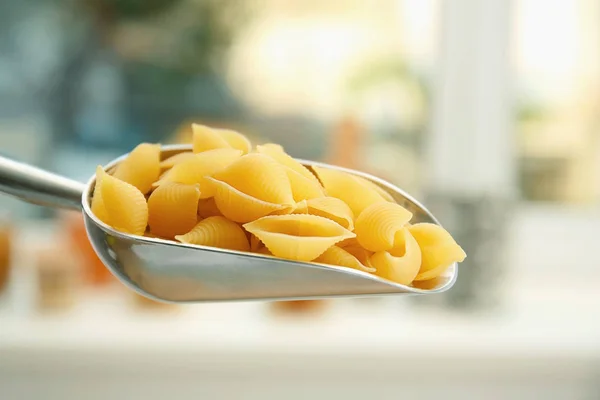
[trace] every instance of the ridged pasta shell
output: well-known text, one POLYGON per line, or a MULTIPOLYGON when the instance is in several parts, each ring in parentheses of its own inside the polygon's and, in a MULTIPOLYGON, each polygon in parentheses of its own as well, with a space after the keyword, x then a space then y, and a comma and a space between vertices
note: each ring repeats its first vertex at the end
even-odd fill
POLYGON ((274 256, 301 261, 311 261, 317 258, 330 247, 342 240, 354 236, 354 234, 336 223, 326 218, 313 215, 301 214, 292 214, 281 216, 267 216, 244 225, 245 229, 259 238, 274 256))
POLYGON ((306 200, 302 200, 302 201, 297 202, 294 208, 293 213, 298 214, 308 214, 308 205, 306 200))
POLYGON ((251 149, 251 144, 247 137, 235 131, 223 129, 217 129, 198 124, 192 124, 193 138, 193 153, 199 153, 213 149, 230 148, 240 150, 246 155, 251 149))
POLYGON ((449 232, 439 225, 430 223, 418 223, 410 226, 409 229, 411 233, 416 239, 420 246, 435 246, 441 244, 455 244, 456 242, 449 232))
POLYGON ((197 223, 197 210, 200 192, 197 185, 189 185, 171 182, 167 182, 156 189, 150 196, 148 200, 148 207, 149 215, 148 222, 152 233, 164 238, 172 239, 177 235, 185 234, 191 230, 197 223))
POLYGON ((171 168, 181 162, 194 157, 194 153, 192 152, 187 151, 185 152, 178 153, 160 162, 160 166, 162 170, 166 170, 171 168))
POLYGON ((200 153, 209 150, 225 148, 232 148, 232 146, 220 135, 212 128, 204 125, 196 124, 192 124, 193 140, 193 153, 200 153))
POLYGON ((261 247, 265 247, 264 246, 260 240, 255 235, 251 234, 250 235, 250 242, 249 240, 250 246, 250 251, 255 252, 257 252, 261 247))
POLYGON ((214 216, 222 216, 222 214, 219 210, 213 197, 206 199, 200 199, 198 203, 198 207, 197 214, 202 218, 206 218, 214 216))
POLYGON ((373 253, 363 248, 359 244, 353 245, 348 245, 343 247, 338 243, 336 246, 343 248, 346 251, 351 254, 365 266, 369 268, 375 269, 370 260, 370 258, 373 253))
POLYGON ((412 225, 408 229, 420 247, 422 254, 422 261, 419 273, 415 280, 427 280, 432 279, 440 275, 451 265, 455 262, 462 262, 466 258, 466 254, 447 231, 439 225, 428 223, 421 223, 412 225))
POLYGON ((259 145, 255 149, 258 153, 266 155, 272 158, 280 164, 285 167, 289 179, 291 184, 294 200, 298 202, 303 200, 321 197, 325 196, 324 190, 321 184, 315 176, 305 167, 285 152, 282 146, 271 143, 259 145))
POLYGON ((158 187, 160 184, 165 182, 165 177, 170 173, 170 169, 168 169, 161 172, 157 181, 152 184, 152 188, 158 187))
POLYGON ((158 178, 161 172, 160 165, 160 156, 161 150, 160 145, 156 144, 142 143, 132 150, 126 158, 118 164, 112 176, 136 187, 144 194, 148 193, 151 189, 153 184, 158 178))
POLYGON ((324 189, 316 179, 312 180, 307 178, 295 171, 289 168, 285 168, 291 187, 294 200, 297 202, 304 200, 318 198, 325 196, 324 189))
POLYGON ((207 246, 233 250, 242 251, 249 251, 250 248, 248 240, 244 231, 239 225, 223 217, 217 216, 207 218, 197 223, 192 230, 185 234, 175 236, 175 239, 183 243, 207 246))
POLYGON ((396 203, 386 202, 379 202, 373 204, 365 209, 358 217, 355 222, 355 231, 358 241, 364 248, 374 252, 389 250, 394 246, 394 241, 396 233, 402 230, 406 223, 408 223, 412 217, 412 213, 396 203))
POLYGON ((317 167, 313 167, 313 169, 323 185, 328 196, 339 198, 347 204, 351 209, 354 215, 357 216, 367 207, 375 203, 387 201, 378 190, 374 189, 372 185, 366 184, 364 179, 345 172, 326 168, 317 167))
POLYGON ((394 282, 405 285, 411 284, 419 272, 421 264, 421 251, 416 241, 410 233, 405 227, 400 233, 399 238, 396 242, 394 248, 389 251, 382 251, 374 253, 370 258, 371 263, 376 269, 376 275, 394 282))
POLYGON ((260 154, 252 153, 241 157, 223 170, 213 175, 214 180, 220 181, 253 198, 269 203, 291 206, 295 204, 293 197, 290 183, 284 168, 270 157, 260 154))
POLYGON ((141 191, 131 184, 124 182, 106 173, 99 165, 96 170, 97 183, 106 214, 102 217, 107 218, 103 222, 119 231, 136 235, 143 235, 146 230, 148 219, 148 208, 145 197, 141 191))
POLYGON ((228 149, 218 149, 210 150, 197 154, 192 157, 177 164, 160 180, 153 186, 159 186, 166 182, 173 182, 187 184, 198 184, 200 189, 200 198, 205 199, 214 196, 215 191, 214 184, 206 178, 226 168, 242 156, 242 151, 230 148, 228 149))
POLYGON ((292 214, 296 209, 298 202, 297 204, 284 207, 284 208, 274 211, 268 214, 269 215, 285 215, 292 214))
MULTIPOLYGON (((333 197, 322 197, 320 198, 311 199, 306 201, 306 213, 313 215, 321 216, 332 220, 339 224, 343 227, 351 231, 354 230, 354 216, 349 206, 340 199, 333 197)), ((294 211, 294 213, 303 213, 298 211, 294 211)))
POLYGON ((267 155, 282 165, 293 170, 301 175, 307 179, 312 181, 320 185, 320 183, 313 173, 297 161, 292 157, 286 153, 282 146, 272 143, 261 145, 256 146, 256 152, 267 155))
POLYGON ((419 273, 415 278, 414 281, 417 282, 429 281, 434 279, 438 277, 444 273, 452 264, 447 264, 449 265, 442 265, 439 267, 419 273))
POLYGON ((374 183, 361 177, 357 176, 356 175, 356 179, 363 183, 363 184, 372 188, 383 198, 387 201, 392 202, 396 202, 391 194, 385 190, 385 189, 374 183))
POLYGON ((261 246, 256 252, 257 253, 265 255, 273 256, 273 255, 270 250, 266 247, 265 246, 261 246))
POLYGON ((357 240, 356 237, 352 237, 354 238, 349 238, 342 241, 336 244, 339 247, 345 248, 348 247, 360 247, 360 245, 357 240))
POLYGON ((216 190, 214 198, 216 206, 222 215, 233 221, 240 223, 244 223, 252 221, 277 211, 288 210, 293 206, 285 204, 280 204, 272 203, 257 199, 242 192, 236 189, 227 183, 219 181, 213 178, 207 178, 214 183, 216 190))
POLYGON ((375 268, 369 267, 365 265, 358 259, 352 254, 345 249, 335 246, 328 248, 324 253, 314 260, 314 262, 319 263, 338 266, 346 267, 351 268, 370 273, 375 272, 375 268))
POLYGON ((261 249, 265 247, 263 243, 253 234, 244 229, 246 233, 249 242, 250 248, 250 252, 257 253, 259 253, 261 249))
POLYGON ((247 154, 251 151, 252 147, 250 140, 244 135, 240 133, 233 130, 223 129, 215 129, 220 136, 224 138, 231 147, 235 149, 240 150, 245 154, 247 154))

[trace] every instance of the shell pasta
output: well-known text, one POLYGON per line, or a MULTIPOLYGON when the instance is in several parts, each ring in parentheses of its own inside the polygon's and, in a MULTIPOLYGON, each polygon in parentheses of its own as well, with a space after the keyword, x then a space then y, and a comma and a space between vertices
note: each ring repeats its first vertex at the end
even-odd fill
POLYGON ((112 226, 116 229, 130 234, 141 235, 145 232, 148 222, 148 206, 143 193, 133 185, 107 174, 101 167, 97 167, 96 178, 98 182, 97 191, 95 195, 95 207, 97 211, 97 216, 105 223, 112 226))
POLYGON ((198 185, 189 185, 178 183, 169 182, 158 187, 150 196, 148 200, 148 212, 149 210, 148 224, 151 232, 156 235, 164 238, 173 239, 175 235, 183 234, 191 230, 197 222, 197 209, 199 200, 200 192, 198 185))
POLYGON ((142 143, 132 150, 125 160, 118 165, 113 176, 138 188, 144 194, 149 192, 153 183, 157 180, 161 170, 160 163, 160 145, 154 144, 142 143))
POLYGON ((191 230, 183 235, 175 236, 175 239, 183 243, 201 245, 241 251, 249 251, 250 247, 248 240, 244 231, 239 225, 223 217, 217 216, 209 217, 201 221, 191 230))
POLYGON ((236 131, 192 124, 193 138, 191 150, 162 152, 159 144, 139 144, 110 171, 97 167, 96 182, 90 206, 93 214, 106 225, 128 234, 173 241, 192 246, 201 246, 253 253, 261 257, 275 257, 339 268, 348 268, 404 285, 435 280, 454 263, 463 261, 467 255, 447 231, 439 225, 412 222, 413 214, 395 201, 394 197, 381 186, 353 173, 321 166, 308 168, 292 157, 279 144, 269 143, 253 147, 246 136, 236 131))
MULTIPOLYGON (((167 182, 173 182, 187 184, 198 184, 200 189, 200 198, 205 199, 213 197, 215 189, 213 183, 207 178, 225 168, 239 158, 242 154, 241 150, 229 149, 215 149, 194 155, 179 162, 175 165, 161 177, 158 181, 153 184, 155 187, 167 182)), ((179 153, 182 154, 190 154, 188 153, 179 153)))
POLYGON ((301 261, 311 261, 317 258, 329 248, 342 240, 355 236, 354 234, 332 220, 322 217, 304 214, 291 214, 293 215, 268 216, 246 224, 243 227, 258 238, 269 250, 275 256, 301 261))
POLYGON ((355 230, 359 244, 368 250, 375 252, 393 249, 397 233, 401 231, 406 223, 408 223, 412 217, 411 213, 396 203, 384 202, 375 203, 363 210, 357 219, 355 230))

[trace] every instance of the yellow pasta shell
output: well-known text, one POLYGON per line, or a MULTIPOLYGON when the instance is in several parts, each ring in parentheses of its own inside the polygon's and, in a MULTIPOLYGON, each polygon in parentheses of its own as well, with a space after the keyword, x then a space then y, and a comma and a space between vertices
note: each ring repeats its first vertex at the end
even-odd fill
POLYGON ((225 139, 228 144, 233 148, 242 151, 244 155, 251 151, 252 147, 250 140, 244 135, 240 133, 233 130, 223 129, 215 129, 220 136, 225 139))
POLYGON ((267 247, 263 246, 254 252, 265 255, 273 256, 273 255, 267 247))
POLYGON ((348 247, 361 247, 356 238, 357 237, 352 237, 354 238, 349 238, 342 241, 336 244, 339 247, 345 248, 348 247))
POLYGON ((363 248, 359 244, 353 245, 340 246, 340 243, 335 245, 342 248, 353 256, 366 267, 375 269, 371 262, 370 258, 373 253, 363 248))
POLYGON ((419 245, 422 253, 422 261, 420 270, 416 280, 427 280, 432 279, 440 275, 451 265, 455 262, 462 262, 466 257, 464 250, 459 246, 448 232, 439 225, 427 223, 420 223, 410 226, 408 229, 419 245))
POLYGON ((441 276, 437 276, 436 278, 425 280, 417 280, 418 276, 415 279, 412 283, 412 287, 424 290, 431 290, 436 288, 447 283, 447 278, 441 276))
POLYGON ((402 230, 406 223, 408 223, 412 217, 412 213, 396 203, 386 202, 379 202, 373 204, 365 209, 358 217, 355 222, 355 231, 358 241, 362 247, 374 252, 389 250, 394 246, 394 241, 396 233, 402 230))
POLYGON ((161 150, 160 145, 156 144, 142 143, 132 150, 129 154, 115 169, 113 176, 136 187, 144 194, 148 193, 151 189, 153 184, 158 178, 160 174, 160 156, 161 150))
POLYGON ((198 203, 198 208, 197 212, 200 217, 205 218, 216 216, 222 216, 222 214, 219 210, 216 204, 214 197, 206 199, 200 199, 198 203))
POLYGON ((196 124, 192 124, 193 140, 193 153, 200 153, 209 150, 225 148, 232 148, 232 146, 220 135, 212 128, 204 125, 196 124))
POLYGON ((172 239, 177 235, 185 234, 191 230, 195 225, 197 221, 197 210, 200 192, 197 185, 189 185, 171 182, 167 182, 156 189, 150 196, 148 200, 148 205, 149 215, 148 222, 152 233, 165 238, 172 239))
MULTIPOLYGON (((340 199, 332 197, 322 197, 320 198, 311 199, 306 201, 306 213, 321 216, 330 219, 334 221, 350 231, 354 230, 354 216, 349 206, 340 199)), ((302 214, 303 208, 299 208, 298 211, 294 211, 294 213, 302 214)))
POLYGON ((365 265, 356 257, 345 249, 335 246, 328 248, 328 249, 316 259, 315 258, 314 262, 319 263, 338 266, 346 267, 351 268, 370 273, 375 272, 375 268, 369 267, 365 265))
POLYGON ((298 173, 307 179, 312 181, 320 185, 318 180, 313 173, 312 173, 305 167, 285 152, 282 146, 272 143, 255 146, 258 153, 264 154, 272 158, 282 165, 298 173))
POLYGON ((178 153, 160 162, 160 166, 162 170, 166 170, 171 168, 181 162, 194 157, 194 153, 192 152, 187 151, 185 152, 178 153))
POLYGON ((452 264, 447 264, 449 265, 442 265, 436 268, 431 269, 418 274, 413 281, 418 282, 429 281, 434 279, 442 275, 452 264))
POLYGON ((306 199, 310 199, 324 196, 324 190, 321 184, 315 176, 305 167, 285 152, 282 146, 272 143, 262 145, 258 145, 256 148, 257 153, 267 155, 283 166, 284 166, 291 184, 294 200, 298 202, 306 199))
POLYGON ((104 217, 103 221, 117 230, 127 233, 137 235, 143 235, 146 229, 148 218, 148 208, 145 197, 141 191, 131 184, 124 182, 108 174, 100 166, 96 168, 97 183, 98 187, 101 197, 100 196, 106 215, 97 215, 99 218, 104 217))
POLYGON ((286 206, 283 208, 272 212, 267 215, 287 215, 293 213, 296 209, 298 202, 296 205, 286 206))
POLYGON ((176 165, 160 180, 153 186, 158 186, 166 182, 174 182, 186 184, 198 184, 200 189, 200 198, 205 199, 214 196, 215 191, 214 184, 206 178, 226 168, 242 156, 242 151, 230 148, 228 149, 219 149, 209 150, 195 155, 191 158, 182 161, 176 165))
POLYGON ((383 198, 387 201, 392 202, 396 202, 391 194, 385 190, 385 189, 374 183, 361 177, 357 176, 355 178, 360 182, 367 186, 372 188, 383 198))
POLYGON ((308 214, 307 200, 303 200, 296 203, 292 206, 288 206, 287 208, 272 213, 269 215, 285 215, 294 213, 295 214, 308 214))
POLYGON ((261 247, 265 247, 264 246, 260 240, 255 235, 251 234, 250 235, 250 251, 257 252, 261 247))
POLYGON ((213 178, 207 178, 213 182, 216 188, 214 199, 217 207, 221 214, 231 220, 240 223, 244 223, 249 222, 278 211, 286 210, 290 210, 292 206, 284 204, 279 204, 267 202, 248 195, 236 189, 227 183, 219 181, 213 178))
POLYGON ((278 257, 302 261, 311 261, 317 258, 330 247, 342 240, 354 236, 354 234, 333 221, 319 216, 303 214, 292 214, 280 216, 267 216, 244 225, 245 229, 256 236, 262 241, 272 254, 278 257))
POLYGON ((302 200, 302 201, 297 202, 294 208, 293 213, 298 214, 308 214, 308 205, 306 200, 302 200))
POLYGON ((155 188, 159 186, 160 184, 166 182, 165 177, 170 173, 170 169, 160 172, 162 173, 159 176, 158 181, 157 181, 152 184, 152 188, 155 188))
POLYGON ((328 196, 339 198, 349 206, 355 216, 359 216, 362 211, 369 206, 375 203, 386 201, 382 194, 371 185, 364 183, 369 181, 342 171, 319 167, 312 167, 323 185, 328 196))
POLYGON ((102 196, 101 190, 102 184, 101 186, 100 182, 102 178, 105 173, 102 167, 97 167, 96 174, 96 182, 94 190, 92 199, 91 206, 92 213, 102 221, 108 225, 110 225, 107 212, 104 203, 102 196))
POLYGON ((251 150, 251 143, 245 136, 235 131, 222 129, 217 129, 198 124, 192 124, 193 138, 193 153, 199 153, 213 149, 230 148, 239 150, 246 154, 251 150))
POLYGON ((265 248, 264 244, 253 234, 249 232, 244 229, 247 234, 250 246, 250 251, 256 253, 260 253, 261 249, 265 248))
POLYGON ((454 239, 449 232, 439 225, 430 223, 418 223, 410 226, 409 229, 421 247, 422 246, 434 246, 442 244, 452 244, 456 243, 454 239))
POLYGON ((292 193, 290 182, 284 168, 270 157, 260 154, 252 153, 241 157, 223 170, 213 175, 214 179, 225 183, 231 186, 237 190, 247 195, 266 202, 291 206, 295 204, 292 193))
POLYGON ((289 168, 285 168, 291 187, 294 200, 297 202, 304 200, 317 198, 325 196, 324 189, 316 179, 312 180, 307 178, 295 171, 289 168))
POLYGON ((370 258, 371 263, 376 269, 376 275, 394 282, 405 285, 411 284, 419 272, 421 264, 421 251, 417 242, 405 227, 400 233, 401 240, 397 240, 394 248, 389 251, 382 251, 374 253, 370 258))
POLYGON ((248 240, 244 231, 239 225, 223 217, 216 216, 207 218, 197 223, 192 230, 184 235, 178 235, 174 238, 183 243, 208 246, 240 251, 249 251, 250 248, 248 240))

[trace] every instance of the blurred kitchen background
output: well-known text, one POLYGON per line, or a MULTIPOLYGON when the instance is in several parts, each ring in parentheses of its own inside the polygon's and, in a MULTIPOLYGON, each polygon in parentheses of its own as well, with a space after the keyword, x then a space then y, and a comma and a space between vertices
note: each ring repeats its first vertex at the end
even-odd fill
POLYGON ((293 155, 372 172, 411 192, 432 209, 468 252, 455 287, 448 294, 426 297, 354 299, 312 302, 212 304, 183 307, 157 304, 126 291, 100 264, 87 242, 79 215, 40 208, 0 195, 0 398, 5 399, 161 399, 167 397, 221 399, 438 399, 600 399, 600 37, 600 2, 596 0, 326 0, 5 0, 0 3, 0 152, 85 182, 96 168, 142 142, 184 142, 190 139, 189 121, 232 127, 260 142, 278 141, 293 155))

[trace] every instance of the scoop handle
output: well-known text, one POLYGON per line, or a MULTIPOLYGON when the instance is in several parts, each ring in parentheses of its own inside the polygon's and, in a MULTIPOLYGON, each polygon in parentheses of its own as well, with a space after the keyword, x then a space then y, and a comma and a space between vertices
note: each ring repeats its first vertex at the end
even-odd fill
POLYGON ((16 161, 6 157, 0 156, 0 192, 8 194, 30 203, 40 205, 52 207, 80 210, 82 206, 82 195, 85 189, 86 185, 76 181, 47 171, 28 164, 16 161))

